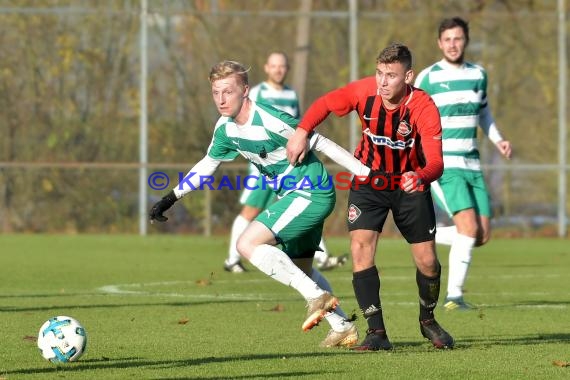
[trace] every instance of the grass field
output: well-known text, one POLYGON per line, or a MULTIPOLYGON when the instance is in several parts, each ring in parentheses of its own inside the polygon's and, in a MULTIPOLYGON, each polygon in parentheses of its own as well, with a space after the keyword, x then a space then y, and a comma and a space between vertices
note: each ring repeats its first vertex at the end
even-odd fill
MULTIPOLYGON (((400 240, 381 240, 377 261, 381 268, 383 305, 387 328, 395 348, 394 352, 362 353, 318 347, 328 330, 326 322, 305 334, 300 327, 305 314, 304 302, 296 292, 268 278, 250 266, 251 271, 240 275, 225 273, 221 268, 227 245, 227 237, 137 236, 86 236, 0 235, 0 379, 288 379, 292 378, 377 379, 507 379, 570 378, 570 320, 570 245, 568 240, 494 240, 487 246, 476 250, 467 286, 467 299, 481 307, 474 312, 445 312, 438 306, 437 319, 456 338, 456 350, 437 351, 418 333, 415 273, 406 244, 400 240), (87 353, 77 362, 58 367, 41 358, 33 338, 44 321, 55 315, 70 315, 82 322, 88 333, 87 353)), ((349 265, 326 274, 347 313, 356 310, 349 265)), ((329 238, 328 246, 335 255, 346 251, 349 242, 344 238, 329 238)), ((446 282, 447 250, 440 246, 439 254, 444 267, 443 290, 446 282)), ((361 332, 365 332, 365 321, 361 317, 356 321, 361 332)))

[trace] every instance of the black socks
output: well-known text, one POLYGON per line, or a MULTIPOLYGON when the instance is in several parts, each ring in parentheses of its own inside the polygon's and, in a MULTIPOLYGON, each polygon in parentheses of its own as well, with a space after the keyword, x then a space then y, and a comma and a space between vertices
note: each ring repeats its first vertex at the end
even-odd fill
POLYGON ((379 293, 380 289, 380 280, 377 268, 374 266, 364 270, 353 273, 353 286, 356 298, 364 317, 367 321, 369 329, 380 330, 385 330, 385 328, 382 313, 380 297, 379 293))
POLYGON ((419 295, 420 309, 420 313, 419 317, 420 321, 434 318, 433 310, 435 309, 439 298, 440 288, 440 284, 441 266, 438 261, 437 275, 433 277, 427 277, 418 270, 416 272, 416 279, 419 295))

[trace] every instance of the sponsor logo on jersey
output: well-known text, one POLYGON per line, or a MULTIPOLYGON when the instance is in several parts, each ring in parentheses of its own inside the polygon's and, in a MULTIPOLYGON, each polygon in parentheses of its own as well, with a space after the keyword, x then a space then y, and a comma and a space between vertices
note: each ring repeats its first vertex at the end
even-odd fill
POLYGON ((369 127, 363 132, 370 137, 372 141, 375 145, 381 145, 386 146, 392 149, 396 149, 401 150, 413 147, 415 141, 416 140, 412 138, 404 141, 400 140, 393 141, 393 140, 386 136, 381 136, 371 133, 369 127))

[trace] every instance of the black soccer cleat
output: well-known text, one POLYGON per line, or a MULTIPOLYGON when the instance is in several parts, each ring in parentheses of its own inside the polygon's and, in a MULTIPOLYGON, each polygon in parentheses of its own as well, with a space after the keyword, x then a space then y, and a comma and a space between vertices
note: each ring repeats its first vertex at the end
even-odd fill
POLYGON ((452 349, 454 345, 454 341, 450 334, 445 331, 438 323, 435 319, 429 319, 427 320, 420 321, 420 330, 422 335, 429 340, 430 340, 434 347, 440 349, 452 349))
POLYGON ((358 351, 371 351, 388 350, 392 350, 393 347, 388 338, 385 330, 381 329, 369 329, 366 336, 362 342, 350 348, 351 350, 358 351))

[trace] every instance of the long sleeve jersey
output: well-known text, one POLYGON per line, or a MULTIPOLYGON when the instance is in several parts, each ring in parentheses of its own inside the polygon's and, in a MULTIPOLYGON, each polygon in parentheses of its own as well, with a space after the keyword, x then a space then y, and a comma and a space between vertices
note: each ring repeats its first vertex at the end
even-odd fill
POLYGON ((442 146, 444 157, 444 164, 446 169, 481 170, 477 140, 477 127, 479 126, 494 144, 503 139, 493 119, 487 100, 487 73, 481 66, 466 62, 458 68, 442 60, 421 71, 416 80, 416 85, 431 95, 440 112, 443 134, 442 146))
POLYGON ((289 164, 286 154, 286 145, 290 136, 294 133, 299 121, 287 113, 265 104, 252 102, 249 120, 243 125, 236 124, 234 120, 228 117, 220 117, 215 127, 214 133, 206 155, 190 170, 183 181, 173 190, 179 199, 189 192, 198 188, 202 177, 212 175, 221 163, 234 160, 239 154, 254 165, 265 176, 270 187, 280 196, 297 189, 310 192, 334 193, 327 170, 312 150, 322 152, 337 163, 345 167, 353 174, 360 176, 368 176, 370 169, 354 158, 351 154, 335 143, 318 133, 312 135, 310 141, 311 150, 302 164, 294 166, 289 164))
POLYGON ((408 86, 406 95, 400 106, 392 110, 386 109, 378 92, 375 77, 371 76, 350 83, 345 86, 332 91, 317 99, 309 108, 300 122, 299 127, 311 132, 332 112, 338 116, 343 116, 353 111, 357 111, 362 127, 362 137, 354 153, 355 157, 374 171, 397 174, 413 171, 417 173, 424 183, 429 183, 439 178, 443 171, 441 136, 442 132, 439 111, 430 96, 420 89, 408 86))

